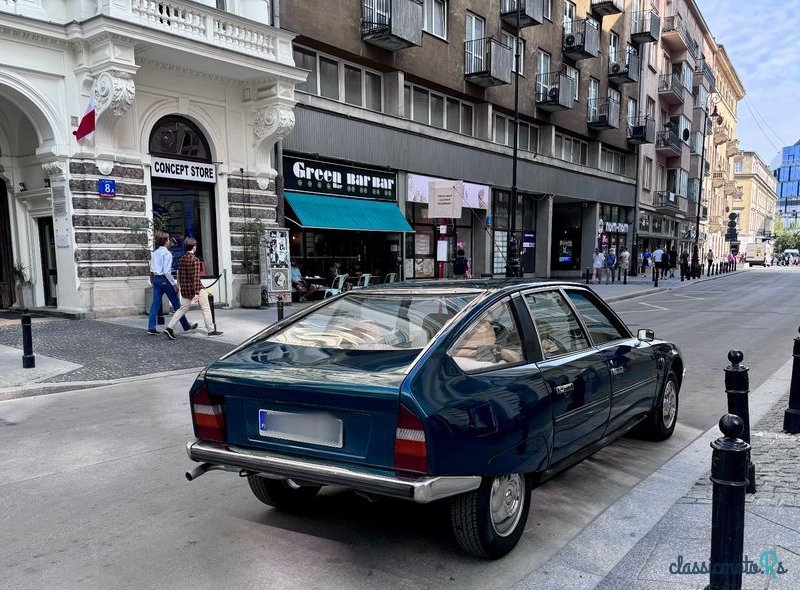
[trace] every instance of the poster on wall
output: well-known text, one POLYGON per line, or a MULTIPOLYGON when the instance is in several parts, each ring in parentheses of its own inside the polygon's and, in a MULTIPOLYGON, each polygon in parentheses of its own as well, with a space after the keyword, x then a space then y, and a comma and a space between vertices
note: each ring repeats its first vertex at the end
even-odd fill
POLYGON ((434 218, 457 219, 461 218, 462 206, 463 182, 431 182, 429 188, 429 197, 427 217, 430 219, 434 218))
POLYGON ((408 187, 407 202, 430 204, 431 185, 445 185, 455 189, 461 197, 461 205, 468 208, 488 210, 490 191, 488 186, 459 181, 436 178, 413 174, 408 174, 408 187))
POLYGON ((276 303, 281 297, 284 302, 291 302, 289 234, 288 229, 269 229, 262 244, 260 262, 260 274, 262 293, 262 301, 266 300, 267 303, 276 303))
POLYGON ((560 240, 559 243, 558 261, 564 263, 571 263, 573 260, 573 244, 572 240, 560 240))
POLYGON ((415 278, 434 278, 434 269, 435 267, 433 258, 416 258, 414 262, 414 274, 415 278))
POLYGON ((414 237, 415 242, 414 245, 416 255, 424 254, 426 255, 431 253, 431 236, 427 234, 417 233, 414 237))

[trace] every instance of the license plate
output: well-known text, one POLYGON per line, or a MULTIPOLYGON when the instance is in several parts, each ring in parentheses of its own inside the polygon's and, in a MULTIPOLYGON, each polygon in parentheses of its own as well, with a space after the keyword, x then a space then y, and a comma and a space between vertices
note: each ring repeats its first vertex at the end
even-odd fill
POLYGON ((343 448, 343 425, 342 420, 325 414, 302 414, 260 409, 259 414, 259 436, 338 448, 343 448))

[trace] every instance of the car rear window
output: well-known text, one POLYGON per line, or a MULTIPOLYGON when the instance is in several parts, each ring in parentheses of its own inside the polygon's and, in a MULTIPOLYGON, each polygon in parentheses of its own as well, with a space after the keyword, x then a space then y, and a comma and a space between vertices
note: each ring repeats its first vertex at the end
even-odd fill
POLYGON ((269 336, 265 341, 288 345, 343 350, 411 350, 424 348, 441 329, 444 324, 466 305, 475 296, 471 294, 455 295, 422 295, 366 293, 362 294, 349 294, 299 319, 285 328, 269 336))

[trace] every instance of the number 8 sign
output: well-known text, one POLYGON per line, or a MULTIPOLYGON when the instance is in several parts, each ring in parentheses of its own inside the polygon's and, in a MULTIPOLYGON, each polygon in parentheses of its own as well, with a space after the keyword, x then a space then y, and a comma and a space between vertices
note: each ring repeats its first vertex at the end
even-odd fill
POLYGON ((98 195, 101 197, 112 197, 116 196, 116 192, 115 181, 110 179, 98 179, 98 195))

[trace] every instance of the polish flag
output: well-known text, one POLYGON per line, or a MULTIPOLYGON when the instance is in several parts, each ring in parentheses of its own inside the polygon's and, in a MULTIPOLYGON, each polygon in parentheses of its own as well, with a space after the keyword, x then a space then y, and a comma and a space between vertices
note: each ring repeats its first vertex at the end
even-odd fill
POLYGON ((96 104, 94 94, 92 94, 88 103, 86 111, 79 124, 77 130, 73 132, 73 133, 78 141, 95 131, 95 114, 96 104))

